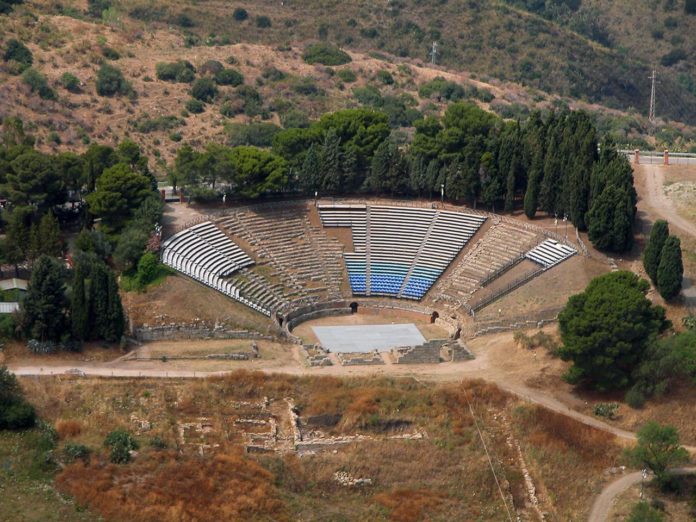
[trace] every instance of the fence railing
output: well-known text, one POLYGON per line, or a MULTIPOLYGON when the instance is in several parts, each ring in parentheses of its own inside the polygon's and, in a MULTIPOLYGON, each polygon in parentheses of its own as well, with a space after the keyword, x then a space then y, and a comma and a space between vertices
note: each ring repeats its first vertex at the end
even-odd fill
POLYGON ((470 305, 472 316, 481 309, 489 305, 493 302, 510 292, 520 287, 541 273, 545 271, 545 267, 539 267, 521 276, 504 287, 474 304, 470 305))

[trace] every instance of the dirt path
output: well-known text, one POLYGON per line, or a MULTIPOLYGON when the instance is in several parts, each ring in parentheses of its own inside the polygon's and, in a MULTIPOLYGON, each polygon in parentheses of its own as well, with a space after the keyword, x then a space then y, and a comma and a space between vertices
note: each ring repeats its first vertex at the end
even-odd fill
POLYGON ((644 190, 639 192, 642 200, 653 212, 669 222, 670 226, 674 226, 678 228, 682 231, 696 238, 696 223, 686 219, 679 214, 670 198, 665 194, 664 187, 664 167, 653 165, 641 165, 635 169, 636 174, 642 177, 644 190))
MULTIPOLYGON (((420 381, 443 382, 458 382, 465 378, 479 378, 494 383, 502 389, 531 403, 537 404, 557 413, 570 417, 584 424, 612 434, 624 441, 633 441, 637 438, 634 433, 608 424, 598 419, 573 410, 557 399, 541 391, 512 381, 511 376, 489 368, 485 356, 472 361, 434 365, 386 365, 378 367, 370 366, 310 368, 297 365, 289 365, 255 369, 269 374, 278 373, 294 375, 329 376, 347 377, 356 376, 373 376, 388 375, 392 377, 413 377, 420 381)), ((203 378, 228 374, 234 371, 219 371, 213 372, 182 370, 165 370, 153 368, 124 368, 124 364, 99 363, 87 365, 25 366, 11 364, 8 368, 18 376, 69 375, 124 378, 203 378)), ((696 453, 696 447, 687 447, 691 452, 696 453)))
MULTIPOLYGON (((591 522, 607 522, 612 507, 616 498, 622 494, 631 487, 639 483, 643 477, 641 471, 628 474, 613 482, 607 485, 596 499, 591 510, 588 521, 591 522)), ((677 475, 683 475, 696 473, 696 467, 687 467, 683 468, 675 468, 670 472, 677 475)))

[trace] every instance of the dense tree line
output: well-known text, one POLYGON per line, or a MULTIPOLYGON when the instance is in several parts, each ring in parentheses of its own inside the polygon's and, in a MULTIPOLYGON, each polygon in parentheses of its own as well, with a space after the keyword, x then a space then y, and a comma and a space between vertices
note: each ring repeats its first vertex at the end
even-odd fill
POLYGON ((588 231, 591 240, 599 249, 622 252, 631 248, 637 200, 631 166, 610 141, 599 142, 595 125, 587 113, 567 111, 545 115, 535 111, 525 122, 503 120, 471 103, 460 102, 451 104, 441 118, 431 116, 415 122, 415 133, 409 146, 400 144, 392 138, 388 117, 380 111, 367 108, 340 110, 301 128, 290 128, 273 133, 271 151, 252 147, 227 147, 211 144, 201 151, 186 145, 179 149, 170 176, 174 184, 187 187, 194 195, 216 197, 216 183, 222 182, 227 193, 233 197, 256 198, 272 192, 301 192, 309 195, 382 194, 393 196, 434 197, 443 192, 449 200, 466 202, 473 206, 483 204, 495 211, 523 208, 529 219, 541 212, 570 220, 580 231, 588 231))
POLYGON ((21 121, 9 117, 4 121, 0 141, 0 194, 6 202, 1 214, 5 237, 0 246, 1 261, 15 266, 27 263, 32 273, 27 293, 22 302, 17 330, 39 343, 37 350, 47 350, 57 342, 67 346, 74 342, 93 340, 119 341, 124 331, 124 317, 114 270, 133 271, 144 253, 161 217, 163 207, 147 160, 133 141, 125 140, 115 147, 93 144, 82 154, 67 152, 48 154, 33 149, 33 139, 24 132, 21 121), (72 246, 73 270, 69 272, 62 258, 65 252, 63 228, 83 228, 72 246))

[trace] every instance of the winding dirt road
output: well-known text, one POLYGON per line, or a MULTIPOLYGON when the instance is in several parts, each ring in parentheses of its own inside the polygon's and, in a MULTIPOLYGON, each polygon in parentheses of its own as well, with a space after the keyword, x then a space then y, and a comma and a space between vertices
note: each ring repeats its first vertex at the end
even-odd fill
MULTIPOLYGON (((641 481, 643 473, 639 471, 628 474, 613 482, 606 486, 601 493, 596 499, 591 510, 588 521, 591 522, 607 522, 612 507, 613 507, 615 499, 627 490, 641 481)), ((670 470, 671 473, 677 475, 684 475, 696 473, 696 467, 683 467, 670 470)))

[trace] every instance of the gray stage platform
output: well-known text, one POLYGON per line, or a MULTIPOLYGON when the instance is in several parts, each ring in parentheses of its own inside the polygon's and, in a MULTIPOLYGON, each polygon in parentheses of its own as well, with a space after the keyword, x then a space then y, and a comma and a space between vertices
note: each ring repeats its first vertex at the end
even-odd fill
POLYGON ((387 325, 324 326, 311 327, 315 334, 323 346, 333 352, 340 353, 370 352, 374 350, 387 351, 393 347, 406 346, 413 346, 423 344, 426 340, 414 324, 391 324, 387 325))

